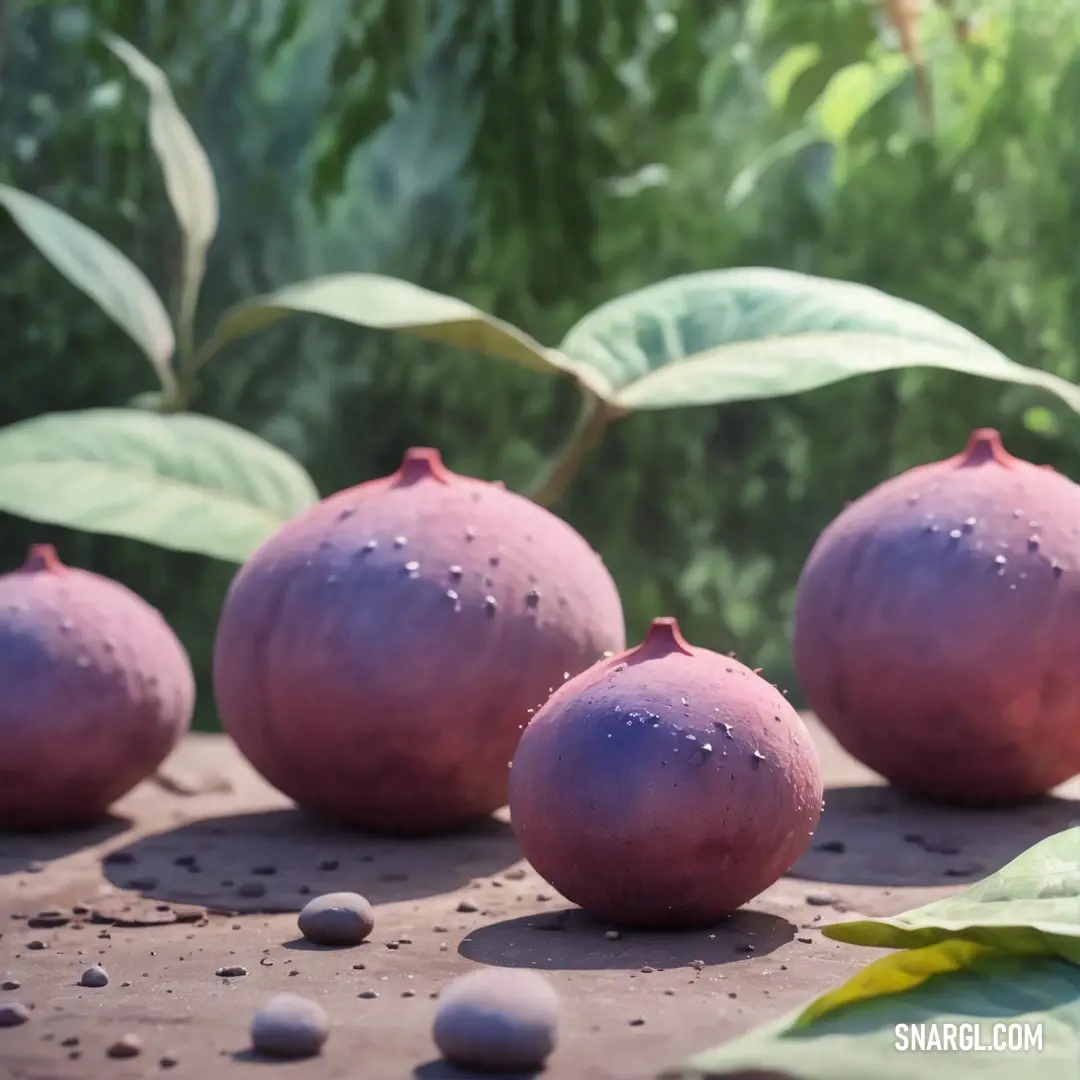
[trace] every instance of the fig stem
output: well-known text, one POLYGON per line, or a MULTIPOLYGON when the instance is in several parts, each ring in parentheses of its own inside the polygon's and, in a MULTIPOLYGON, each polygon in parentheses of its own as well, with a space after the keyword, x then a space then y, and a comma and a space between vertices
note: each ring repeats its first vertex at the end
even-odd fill
POLYGON ((550 506, 562 496, 578 473, 585 457, 600 443, 608 425, 620 415, 591 390, 579 383, 582 398, 580 411, 574 427, 565 442, 547 461, 527 489, 528 497, 542 506, 550 506))

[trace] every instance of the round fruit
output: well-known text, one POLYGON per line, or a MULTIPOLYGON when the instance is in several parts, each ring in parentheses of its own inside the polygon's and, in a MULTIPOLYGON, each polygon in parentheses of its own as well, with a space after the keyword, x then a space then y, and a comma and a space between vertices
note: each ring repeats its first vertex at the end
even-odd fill
POLYGON ((215 643, 214 682, 222 724, 258 771, 299 804, 375 831, 424 832, 453 828, 505 804, 509 760, 530 714, 562 680, 624 645, 623 615, 616 586, 597 555, 569 525, 534 503, 495 484, 452 474, 434 449, 411 449, 396 473, 331 496, 281 528, 239 572, 227 596, 215 643))
POLYGON ((804 567, 797 590, 794 642, 795 671, 811 706, 845 749, 898 786, 938 801, 966 804, 1000 804, 1040 795, 1080 770, 1080 487, 1051 469, 1030 464, 1007 453, 996 430, 975 430, 962 454, 893 477, 847 507, 822 533, 804 567))
POLYGON ((50 545, 34 545, 21 569, 0 576, 0 829, 34 829, 72 826, 92 820, 156 769, 188 729, 194 708, 195 686, 191 666, 183 647, 160 614, 122 584, 96 574, 64 566, 50 545))
POLYGON ((821 813, 822 787, 816 750, 798 714, 776 688, 734 659, 686 644, 674 619, 656 619, 642 645, 598 664, 559 689, 529 724, 514 756, 510 782, 511 824, 524 853, 538 873, 572 901, 599 916, 631 926, 702 926, 726 916, 775 882, 805 851, 821 813))

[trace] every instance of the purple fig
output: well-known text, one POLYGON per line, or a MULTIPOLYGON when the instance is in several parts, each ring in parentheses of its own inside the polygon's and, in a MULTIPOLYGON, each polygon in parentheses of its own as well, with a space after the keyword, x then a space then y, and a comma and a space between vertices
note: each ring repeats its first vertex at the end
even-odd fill
POLYGON ((188 730, 194 706, 195 684, 187 653, 159 612, 121 584, 97 574, 64 566, 50 545, 34 545, 21 568, 0 576, 0 828, 24 830, 73 826, 91 821, 156 769, 188 730))
POLYGON ((598 556, 568 524, 529 500, 494 484, 453 474, 433 449, 410 449, 396 473, 332 495, 286 525, 241 568, 226 598, 215 645, 214 682, 221 723, 264 778, 303 806, 370 830, 410 833, 446 830, 487 814, 505 804, 509 761, 531 712, 566 678, 625 644, 623 617, 616 586, 598 556))
POLYGON ((915 468, 886 481, 847 507, 822 533, 808 559, 798 583, 794 637, 795 672, 811 706, 847 751, 899 787, 939 802, 976 805, 1004 804, 1045 793, 1080 770, 1080 487, 1048 467, 1039 467, 1008 454, 994 429, 974 431, 962 454, 915 468))
POLYGON ((511 822, 518 841, 536 871, 569 899, 598 916, 627 925, 662 927, 699 926, 723 918, 773 884, 805 851, 821 813, 822 787, 817 752, 799 716, 777 689, 735 659, 686 644, 674 619, 655 619, 643 645, 599 663, 560 688, 526 728, 513 761, 510 783, 511 822))

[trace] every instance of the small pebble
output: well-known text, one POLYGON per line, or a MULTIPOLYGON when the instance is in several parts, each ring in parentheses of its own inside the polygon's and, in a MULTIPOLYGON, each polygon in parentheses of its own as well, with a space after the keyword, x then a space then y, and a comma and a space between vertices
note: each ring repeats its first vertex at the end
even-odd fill
POLYGON ((43 941, 35 938, 27 943, 27 948, 31 950, 44 950, 48 948, 48 944, 43 941))
POLYGON ((8 991, 19 989, 21 984, 18 980, 8 979, 3 982, 0 986, 3 990, 8 991))
POLYGON ((30 1019, 30 1011, 23 1003, 13 1002, 0 1005, 0 1028, 13 1027, 21 1025, 30 1019))
POLYGON ((215 973, 217 976, 227 978, 245 976, 249 973, 246 968, 240 965, 232 965, 218 968, 215 973))
POLYGON ((819 893, 812 893, 806 895, 805 899, 807 904, 813 906, 829 906, 836 903, 837 898, 831 894, 819 893))
POLYGON ((108 1057, 116 1059, 124 1059, 138 1056, 142 1051, 142 1041, 137 1035, 128 1033, 123 1036, 109 1046, 106 1052, 108 1057))
POLYGON ((455 980, 442 991, 436 1012, 433 1033, 436 1046, 448 1061, 460 1067, 476 1069, 527 1070, 540 1068, 556 1046, 559 1015, 559 1001, 555 989, 547 979, 534 971, 492 968, 474 971, 455 980))
POLYGON ((459 902, 456 910, 460 913, 476 913, 479 909, 478 905, 468 900, 463 900, 459 902))
POLYGON ((315 1002, 292 993, 281 993, 271 998, 254 1016, 251 1027, 252 1047, 255 1053, 265 1056, 286 1059, 308 1058, 319 1054, 329 1035, 329 1019, 324 1009, 315 1002))
POLYGON ((368 990, 369 991, 364 991, 358 994, 358 997, 364 999, 374 999, 378 997, 378 993, 376 991, 368 990))
POLYGON ((172 1068, 179 1064, 179 1059, 174 1053, 164 1053, 159 1060, 159 1066, 164 1069, 172 1068))
POLYGON ((87 968, 82 974, 78 985, 85 987, 100 988, 108 985, 109 979, 107 972, 100 965, 95 965, 87 968))
POLYGON ((305 938, 315 944, 330 946, 351 946, 359 944, 368 938, 374 928, 375 921, 373 908, 367 899, 358 894, 349 892, 337 892, 315 897, 306 904, 298 915, 298 927, 305 938))
POLYGON ((620 932, 616 930, 610 930, 605 932, 605 937, 607 940, 614 941, 619 940, 621 936, 620 932))

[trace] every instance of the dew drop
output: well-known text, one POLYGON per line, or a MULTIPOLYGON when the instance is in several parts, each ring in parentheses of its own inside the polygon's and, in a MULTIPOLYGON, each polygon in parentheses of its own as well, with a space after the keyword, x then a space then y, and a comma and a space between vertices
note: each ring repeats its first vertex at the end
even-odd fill
POLYGON ((958 540, 962 535, 961 529, 952 529, 948 534, 950 538, 954 540, 958 540))
POLYGON ((1064 569, 1061 565, 1056 562, 1052 563, 1052 570, 1055 577, 1059 578, 1064 574, 1064 569))
POLYGON ((920 494, 913 494, 908 497, 908 501, 909 505, 915 505, 921 498, 920 494))
POLYGON ((68 618, 63 618, 60 623, 60 630, 65 633, 70 632, 74 627, 74 623, 72 619, 68 618))
POLYGON ((537 608, 540 600, 540 593, 536 588, 530 589, 526 596, 526 608, 533 609, 537 608))
POLYGON ((484 599, 484 607, 488 615, 493 615, 497 612, 498 604, 496 598, 488 594, 484 599))
POLYGON ((404 564, 404 568, 408 573, 413 574, 419 571, 420 565, 418 561, 410 560, 404 564))
POLYGON ((1007 562, 1006 556, 1002 554, 998 554, 994 559, 995 564, 1000 566, 1004 566, 1007 562))
POLYGON ((612 673, 618 673, 624 671, 627 667, 627 663, 621 663, 612 668, 612 673))
POLYGON ((89 656, 81 654, 77 657, 76 662, 77 666, 81 668, 86 668, 90 667, 92 662, 89 656))
POLYGON ((1014 509, 1011 515, 1015 518, 1020 518, 1024 516, 1024 511, 1021 509, 1014 509))
POLYGON ((403 547, 407 544, 407 538, 403 536, 399 535, 394 538, 393 544, 395 548, 399 549, 403 547))
POLYGON ((455 564, 450 566, 448 569, 448 574, 451 579, 456 581, 460 580, 463 575, 463 571, 461 566, 455 564))
POLYGON ((362 549, 363 552, 368 553, 372 552, 377 548, 378 544, 375 539, 369 539, 364 545, 362 549))
POLYGON ((459 599, 459 595, 456 591, 452 589, 448 589, 445 594, 447 598, 455 602, 459 599))
POLYGON ((1039 536, 1035 535, 1030 535, 1027 541, 1028 551, 1034 551, 1038 550, 1041 541, 1039 536))
POLYGON ((476 528, 472 526, 468 526, 465 530, 465 537, 467 541, 471 541, 475 539, 477 534, 476 528))
POLYGON ((977 524, 977 519, 973 517, 969 517, 963 521, 963 528, 965 532, 972 532, 977 524))
POLYGON ((104 651, 108 654, 112 654, 116 652, 117 646, 116 641, 111 638, 106 638, 103 643, 104 651))

